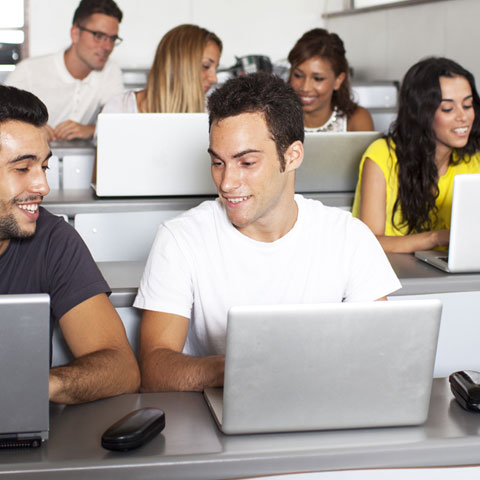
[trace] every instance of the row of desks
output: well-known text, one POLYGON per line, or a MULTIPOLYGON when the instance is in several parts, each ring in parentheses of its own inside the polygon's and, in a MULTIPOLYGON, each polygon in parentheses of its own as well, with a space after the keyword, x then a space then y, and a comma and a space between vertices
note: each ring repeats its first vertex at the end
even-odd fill
MULTIPOLYGON (((43 206, 55 214, 64 214, 71 218, 77 214, 86 213, 108 213, 157 210, 186 210, 195 207, 204 201, 213 199, 213 197, 204 196, 174 197, 96 197, 94 190, 90 189, 64 190, 53 190, 44 198, 43 206)), ((339 207, 350 208, 353 202, 353 192, 340 192, 326 193, 317 193, 305 194, 306 197, 322 201, 325 205, 339 207)))
MULTIPOLYGON (((125 395, 88 404, 69 407, 52 405, 50 440, 38 450, 9 452, 0 451, 0 478, 83 478, 90 476, 97 478, 161 478, 202 479, 233 478, 284 473, 337 470, 345 469, 472 465, 480 465, 480 416, 462 410, 453 399, 446 379, 434 379, 429 417, 424 426, 281 434, 224 436, 216 426, 200 393, 169 393, 125 395), (162 434, 139 450, 123 453, 104 451, 100 445, 101 434, 112 423, 130 411, 144 406, 162 407, 166 414, 166 428, 162 434)), ((91 191, 60 191, 49 194, 44 206, 54 213, 66 214, 71 217, 78 213, 156 210, 160 209, 173 210, 192 208, 205 198, 177 198, 97 199, 91 191)), ((394 295, 413 295, 480 291, 480 274, 448 275, 419 261, 410 254, 390 254, 389 259, 402 284, 402 289, 394 295)), ((99 267, 112 288, 112 301, 116 308, 130 307, 135 297, 145 262, 100 262, 99 267)), ((312 194, 326 204, 344 207, 351 204, 352 194, 312 194)))
MULTIPOLYGON (((208 198, 204 197, 126 198, 97 198, 92 189, 87 190, 53 191, 44 199, 44 206, 53 213, 66 215, 71 218, 80 213, 90 213, 101 212, 105 213, 159 210, 167 210, 180 211, 192 208, 208 198)), ((436 293, 480 291, 480 274, 447 274, 418 260, 410 254, 388 254, 389 259, 402 284, 402 289, 393 295, 414 295, 436 293)), ((101 262, 99 266, 113 290, 112 301, 116 307, 125 307, 131 305, 144 267, 144 262, 101 262)), ((324 193, 307 195, 308 197, 317 199, 330 206, 347 207, 352 203, 353 193, 324 193)))
MULTIPOLYGON (((58 478, 79 479, 89 478, 108 479, 214 479, 238 478, 285 473, 374 468, 421 467, 480 464, 480 415, 462 410, 453 398, 446 379, 434 379, 429 415, 424 426, 295 433, 226 436, 219 432, 201 393, 169 393, 125 395, 77 406, 52 405, 50 438, 41 448, 29 450, 0 450, 0 478, 23 479, 54 479, 58 478), (161 408, 166 414, 166 429, 148 444, 131 452, 111 452, 101 448, 100 437, 108 426, 132 410, 147 406, 161 408)), ((405 471, 409 477, 426 478, 427 472, 405 471)))
MULTIPOLYGON (((480 274, 447 274, 417 259, 412 254, 387 254, 389 260, 402 285, 401 289, 391 295, 393 296, 416 295, 463 292, 473 292, 480 291, 480 274)), ((98 262, 99 267, 112 290, 111 300, 116 308, 128 307, 132 305, 142 276, 145 262, 98 262)))
MULTIPOLYGON (((480 325, 476 320, 480 314, 480 274, 447 274, 418 260, 411 254, 390 254, 389 259, 403 287, 390 297, 398 299, 413 296, 432 295, 442 300, 444 306, 434 375, 441 378, 456 370, 465 368, 480 369, 480 360, 476 339, 480 333, 480 325)), ((53 192, 46 197, 45 206, 53 212, 67 214, 71 219, 77 214, 120 212, 124 211, 143 212, 148 209, 153 210, 180 211, 193 207, 205 199, 198 197, 170 198, 146 198, 124 199, 119 198, 97 199, 91 189, 86 191, 53 192)), ((103 262, 99 260, 99 267, 112 289, 111 299, 114 306, 118 309, 134 351, 138 351, 138 334, 141 312, 132 307, 144 269, 145 259, 138 261, 115 261, 103 262)), ((352 192, 342 194, 322 194, 310 195, 328 204, 347 208, 352 199, 352 192)), ((57 365, 68 361, 71 355, 59 336, 58 348, 54 348, 54 361, 57 365)))

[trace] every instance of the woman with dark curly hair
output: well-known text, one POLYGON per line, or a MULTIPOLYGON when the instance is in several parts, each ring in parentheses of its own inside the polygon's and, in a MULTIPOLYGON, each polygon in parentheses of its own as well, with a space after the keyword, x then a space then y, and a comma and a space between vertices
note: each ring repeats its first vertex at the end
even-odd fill
POLYGON ((331 33, 324 29, 316 28, 305 33, 297 42, 287 57, 291 66, 289 77, 289 82, 297 93, 303 106, 305 131, 318 131, 322 132, 331 131, 369 131, 373 130, 372 118, 367 110, 357 105, 352 99, 349 78, 349 67, 345 55, 345 50, 343 42, 337 34, 331 33))
POLYGON ((375 141, 366 151, 361 161, 359 176, 352 213, 366 223, 377 237, 386 252, 410 252, 448 246, 454 176, 463 173, 480 173, 480 100, 472 74, 450 59, 430 57, 417 63, 406 74, 400 90, 398 115, 386 138, 375 141))

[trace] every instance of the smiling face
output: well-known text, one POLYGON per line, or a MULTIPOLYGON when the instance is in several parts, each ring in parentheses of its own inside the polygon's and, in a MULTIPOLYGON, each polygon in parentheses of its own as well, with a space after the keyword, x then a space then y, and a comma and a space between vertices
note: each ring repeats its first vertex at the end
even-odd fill
POLYGON ((209 153, 212 161, 212 176, 217 188, 220 200, 224 206, 231 223, 242 233, 256 240, 263 241, 274 241, 287 233, 293 226, 296 220, 297 211, 294 199, 294 171, 300 165, 303 158, 303 144, 299 141, 292 143, 285 152, 285 170, 281 172, 281 167, 275 143, 265 121, 264 115, 260 113, 245 113, 227 118, 213 124, 211 128, 209 153))
POLYGON ((205 94, 210 88, 213 84, 217 83, 217 75, 216 71, 219 63, 221 53, 219 48, 217 44, 213 41, 208 41, 205 47, 202 58, 201 71, 202 84, 205 94))
POLYGON ((305 117, 306 126, 318 127, 327 121, 332 112, 332 96, 334 91, 339 89, 345 78, 345 73, 336 76, 329 61, 317 56, 308 59, 296 67, 291 74, 290 82, 301 101, 305 117), (317 117, 317 122, 324 119, 323 123, 316 125, 308 125, 308 117, 317 117))
POLYGON ((473 105, 472 91, 469 83, 465 77, 457 76, 452 78, 444 77, 440 77, 440 83, 442 98, 441 104, 436 110, 433 121, 432 126, 436 139, 436 144, 437 156, 444 154, 449 155, 453 149, 463 148, 467 144, 469 136, 475 116, 473 105))
POLYGON ((44 195, 48 195, 49 189, 46 179, 46 171, 51 154, 44 129, 19 121, 8 121, 0 125, 0 254, 6 249, 10 239, 28 237, 34 235, 39 214, 38 207, 44 195))
MULTIPOLYGON (((76 60, 82 68, 87 74, 93 70, 102 70, 114 48, 114 43, 109 39, 102 40, 98 41, 92 33, 81 29, 75 24, 71 27, 72 49, 76 60)), ((117 19, 111 16, 99 13, 94 13, 86 20, 82 21, 80 26, 88 29, 106 34, 110 37, 118 35, 119 27, 119 23, 117 19)))

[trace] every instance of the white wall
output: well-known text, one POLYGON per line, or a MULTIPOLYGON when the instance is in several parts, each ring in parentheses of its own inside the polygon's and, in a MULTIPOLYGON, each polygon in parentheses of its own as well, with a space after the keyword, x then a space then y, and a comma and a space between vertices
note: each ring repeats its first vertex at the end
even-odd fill
MULTIPOLYGON (((480 30, 477 25, 480 14, 480 0, 450 0, 335 18, 324 20, 321 15, 326 11, 339 11, 344 0, 298 0, 294 1, 270 0, 189 0, 117 0, 125 15, 119 33, 126 41, 113 52, 113 57, 123 68, 149 68, 158 42, 167 30, 176 25, 187 22, 199 24, 217 33, 224 42, 224 51, 221 61, 222 66, 232 66, 235 56, 258 53, 269 55, 273 62, 284 59, 298 37, 308 29, 319 26, 335 31, 344 39, 349 60, 354 69, 358 80, 400 80, 408 68, 419 59, 428 55, 443 55, 454 59, 470 70, 480 80, 480 63, 476 49, 480 42, 480 30)), ((68 46, 71 18, 79 0, 30 0, 30 55, 41 55, 68 46)))
MULTIPOLYGON (((357 79, 376 80, 401 80, 409 67, 423 57, 433 55, 448 57, 456 61, 473 73, 477 80, 477 86, 480 79, 480 63, 478 51, 480 44, 480 30, 477 25, 480 14, 480 0, 449 0, 430 3, 328 19, 325 24, 328 29, 337 32, 344 40, 350 64, 354 67, 357 79)), ((328 11, 335 10, 329 6, 328 11)))
MULTIPOLYGON (((221 61, 221 66, 231 66, 235 61, 234 57, 249 54, 266 54, 275 62, 286 57, 293 44, 306 30, 325 24, 321 16, 327 3, 331 6, 342 0, 297 0, 293 1, 263 0, 163 0, 116 0, 125 15, 120 27, 120 34, 125 40, 111 56, 124 68, 149 68, 157 45, 162 36, 171 28, 182 23, 194 23, 213 31, 221 38, 224 44, 224 51, 221 61)), ((69 31, 73 14, 79 0, 30 0, 30 34, 29 47, 31 56, 53 52, 69 45, 69 31)))

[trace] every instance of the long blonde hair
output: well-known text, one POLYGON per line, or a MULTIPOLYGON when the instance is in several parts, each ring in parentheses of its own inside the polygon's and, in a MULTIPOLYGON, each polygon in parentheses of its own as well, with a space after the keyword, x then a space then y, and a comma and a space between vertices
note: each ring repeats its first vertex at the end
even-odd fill
POLYGON ((201 64, 205 46, 210 41, 214 41, 222 52, 222 42, 215 34, 195 25, 184 24, 174 28, 166 33, 158 45, 153 63, 148 77, 145 94, 145 111, 149 113, 174 113, 203 112, 205 108, 205 94, 202 83, 201 72, 201 64))

